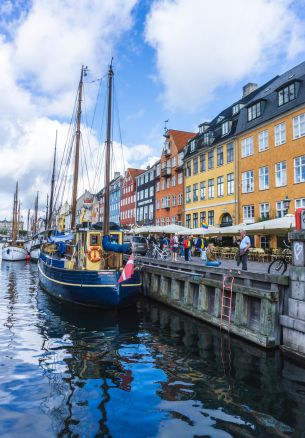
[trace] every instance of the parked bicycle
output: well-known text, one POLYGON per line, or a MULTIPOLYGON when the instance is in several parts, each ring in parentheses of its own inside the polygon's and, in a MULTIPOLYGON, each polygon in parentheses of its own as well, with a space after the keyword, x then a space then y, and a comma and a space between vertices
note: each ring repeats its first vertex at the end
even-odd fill
POLYGON ((151 243, 147 252, 146 257, 152 258, 165 260, 169 258, 171 256, 170 252, 168 248, 161 250, 157 244, 151 243))
POLYGON ((290 251, 290 247, 287 245, 285 241, 283 242, 286 247, 283 251, 281 255, 270 263, 268 269, 268 273, 271 274, 283 275, 286 271, 288 266, 290 263, 288 256, 288 251, 290 251))

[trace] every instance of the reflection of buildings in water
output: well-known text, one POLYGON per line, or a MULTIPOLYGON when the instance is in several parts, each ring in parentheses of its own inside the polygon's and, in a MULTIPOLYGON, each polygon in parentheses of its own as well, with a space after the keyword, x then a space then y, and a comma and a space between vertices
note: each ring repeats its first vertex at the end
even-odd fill
POLYGON ((7 316, 6 321, 4 324, 8 329, 11 333, 11 339, 10 343, 14 340, 14 336, 13 330, 16 320, 14 312, 16 303, 18 299, 17 286, 17 278, 15 269, 11 268, 10 263, 3 263, 5 269, 6 269, 8 277, 7 288, 7 295, 3 298, 7 299, 8 304, 7 307, 7 316))
MULTIPOLYGON (((179 313, 168 309, 159 304, 157 305, 147 302, 144 325, 149 326, 151 320, 155 326, 151 344, 152 354, 155 359, 156 365, 164 370, 168 377, 168 381, 162 383, 161 398, 169 401, 193 399, 204 401, 205 405, 216 407, 222 406, 233 415, 239 415, 251 422, 260 425, 266 433, 291 433, 291 429, 287 424, 293 422, 294 414, 291 408, 291 401, 288 395, 283 390, 283 382, 279 377, 282 366, 281 356, 279 351, 268 352, 234 338, 229 339, 225 333, 220 334, 218 330, 179 313), (284 418, 287 423, 282 422, 284 418)), ((304 411, 305 399, 299 408, 304 411)), ((302 371, 305 380, 305 370, 302 371)), ((245 433, 243 428, 239 433, 245 433)))
POLYGON ((72 436, 75 431, 79 432, 84 412, 83 406, 89 404, 88 400, 79 400, 80 394, 90 393, 94 385, 99 393, 98 409, 100 413, 99 418, 94 420, 102 437, 110 433, 107 424, 107 404, 111 398, 111 389, 115 388, 130 392, 133 378, 131 370, 124 364, 128 362, 128 358, 120 356, 119 349, 123 339, 127 336, 134 338, 138 328, 138 314, 128 312, 121 315, 117 312, 108 312, 104 314, 100 311, 75 308, 54 302, 49 296, 42 295, 36 304, 43 310, 40 329, 44 340, 42 349, 46 352, 39 362, 45 376, 49 379, 51 391, 48 399, 43 402, 43 409, 52 419, 54 428, 59 436, 72 436))

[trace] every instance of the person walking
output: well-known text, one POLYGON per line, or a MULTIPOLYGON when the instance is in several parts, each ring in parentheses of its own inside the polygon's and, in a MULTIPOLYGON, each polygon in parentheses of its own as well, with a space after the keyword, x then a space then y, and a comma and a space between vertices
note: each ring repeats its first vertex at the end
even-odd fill
POLYGON ((247 271, 248 252, 250 247, 251 247, 251 243, 250 238, 246 235, 246 231, 241 229, 240 234, 239 253, 241 264, 242 262, 242 269, 243 271, 247 271))
POLYGON ((183 241, 183 245, 184 251, 185 261, 189 261, 190 245, 191 247, 190 239, 186 236, 183 241))
POLYGON ((197 238, 195 242, 195 252, 199 253, 199 257, 201 257, 202 249, 202 240, 200 236, 197 236, 197 238))
POLYGON ((172 261, 177 261, 178 245, 178 237, 176 233, 171 239, 170 243, 172 255, 172 261))

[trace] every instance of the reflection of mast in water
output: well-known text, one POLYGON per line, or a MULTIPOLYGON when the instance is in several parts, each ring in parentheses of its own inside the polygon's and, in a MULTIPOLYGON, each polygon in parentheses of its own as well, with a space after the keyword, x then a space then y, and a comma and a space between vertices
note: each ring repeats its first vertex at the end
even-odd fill
POLYGON ((7 292, 8 304, 7 309, 8 307, 8 313, 6 321, 4 324, 8 329, 11 333, 11 342, 13 341, 14 335, 13 331, 15 319, 14 315, 14 311, 15 305, 17 301, 18 296, 17 289, 17 284, 16 273, 15 271, 8 268, 9 269, 8 282, 7 292))

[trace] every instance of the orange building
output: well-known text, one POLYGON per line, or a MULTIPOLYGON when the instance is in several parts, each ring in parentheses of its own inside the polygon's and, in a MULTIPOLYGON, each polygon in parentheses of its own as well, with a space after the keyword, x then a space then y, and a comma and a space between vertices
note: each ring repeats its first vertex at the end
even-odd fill
POLYGON ((156 202, 155 219, 156 225, 163 225, 175 223, 183 226, 184 218, 183 183, 183 150, 188 141, 195 135, 195 133, 168 129, 164 135, 165 139, 164 145, 160 161, 156 167, 156 202))
MULTIPOLYGON (((296 208, 305 207, 305 66, 305 62, 277 77, 262 91, 242 109, 237 129, 239 157, 238 186, 239 222, 250 223, 283 216, 288 213, 294 214, 296 208)), ((263 247, 280 245, 279 238, 276 242, 276 237, 258 236, 255 243, 263 247)))

